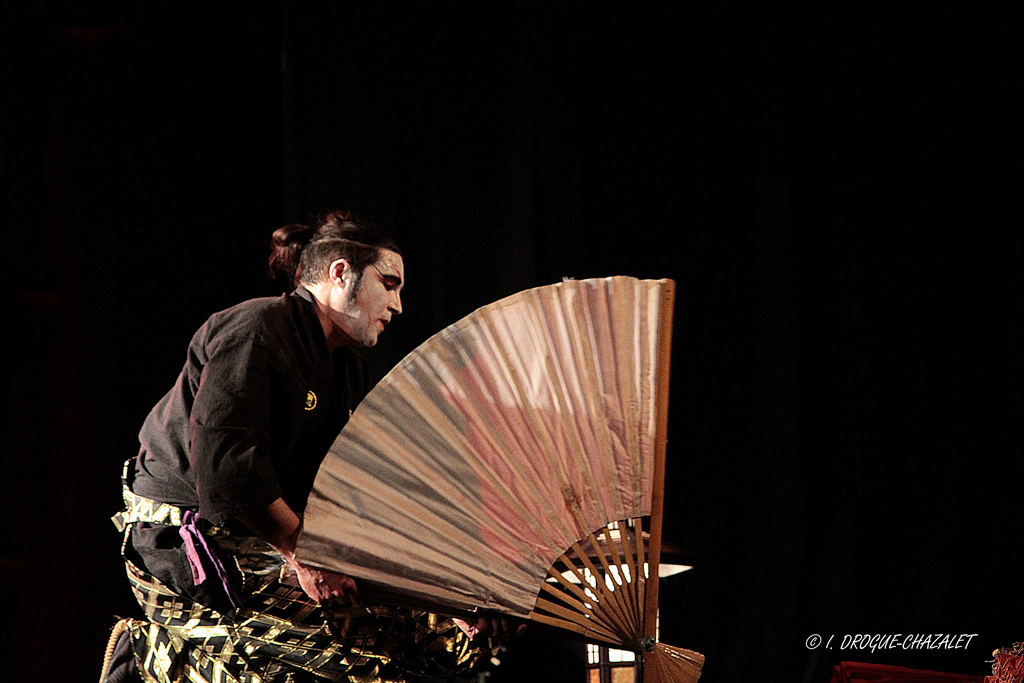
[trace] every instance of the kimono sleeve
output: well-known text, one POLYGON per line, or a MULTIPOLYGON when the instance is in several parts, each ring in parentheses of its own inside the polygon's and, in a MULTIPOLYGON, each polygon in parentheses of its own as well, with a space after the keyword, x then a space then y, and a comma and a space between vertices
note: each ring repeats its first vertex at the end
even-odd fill
POLYGON ((281 495, 281 488, 271 462, 270 399, 272 366, 270 356, 260 344, 248 338, 226 338, 218 341, 208 352, 190 415, 190 466, 195 476, 200 516, 215 524, 221 524, 242 510, 266 507, 281 495))

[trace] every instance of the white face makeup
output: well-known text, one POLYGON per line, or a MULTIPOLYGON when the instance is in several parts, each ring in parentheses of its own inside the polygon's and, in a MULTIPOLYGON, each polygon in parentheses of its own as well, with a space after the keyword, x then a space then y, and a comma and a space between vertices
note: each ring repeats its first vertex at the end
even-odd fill
POLYGON ((337 288, 328 301, 329 316, 334 328, 327 339, 341 345, 369 347, 375 345, 380 334, 390 322, 393 316, 402 313, 400 293, 404 285, 404 265, 402 257, 393 251, 383 250, 376 263, 366 267, 360 275, 353 272, 346 264, 339 277, 334 275, 339 272, 332 264, 332 278, 337 288))

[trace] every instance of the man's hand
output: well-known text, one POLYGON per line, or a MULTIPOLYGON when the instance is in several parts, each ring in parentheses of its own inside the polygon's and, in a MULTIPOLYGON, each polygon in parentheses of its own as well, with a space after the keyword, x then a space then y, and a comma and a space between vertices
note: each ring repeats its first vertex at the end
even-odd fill
POLYGON ((351 576, 331 571, 308 566, 296 560, 292 560, 288 563, 295 569, 300 585, 308 596, 319 603, 334 600, 343 605, 353 604, 358 605, 361 601, 355 580, 351 576))
POLYGON ((519 623, 515 620, 489 612, 483 612, 473 623, 460 619, 453 619, 460 629, 473 639, 479 639, 492 638, 503 639, 522 635, 526 628, 526 623, 519 623))
POLYGON ((266 508, 249 510, 235 516, 258 536, 264 540, 282 555, 285 560, 296 572, 300 585, 308 596, 317 602, 335 600, 343 605, 359 604, 359 593, 354 579, 346 575, 305 565, 295 558, 295 548, 301 528, 301 520, 287 505, 283 499, 279 498, 266 508))

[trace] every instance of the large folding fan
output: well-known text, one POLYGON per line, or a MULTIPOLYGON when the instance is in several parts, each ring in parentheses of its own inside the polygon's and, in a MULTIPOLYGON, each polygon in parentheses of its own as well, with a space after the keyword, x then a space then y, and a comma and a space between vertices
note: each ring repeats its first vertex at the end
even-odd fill
POLYGON ((485 609, 567 629, 591 640, 642 654, 646 681, 697 681, 704 656, 655 642, 674 282, 615 277, 562 283, 521 292, 480 309, 428 339, 398 365, 364 398, 322 464, 307 506, 297 554, 305 562, 348 574, 414 600, 458 612, 485 609), (640 519, 649 516, 648 531, 640 519))

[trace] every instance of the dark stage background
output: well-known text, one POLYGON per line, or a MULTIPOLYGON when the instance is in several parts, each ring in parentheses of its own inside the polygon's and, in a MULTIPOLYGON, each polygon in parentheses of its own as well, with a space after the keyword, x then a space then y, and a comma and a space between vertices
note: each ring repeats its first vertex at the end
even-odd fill
MULTIPOLYGON (((439 328, 504 295, 562 279, 623 274, 677 279, 666 534, 696 568, 663 583, 662 640, 706 653, 705 681, 828 681, 831 665, 847 659, 984 675, 992 649, 1023 639, 1020 559, 1022 396, 1020 23, 1009 11, 933 9, 919 15, 880 2, 774 13, 693 2, 670 9, 544 8, 517 2, 460 10, 424 5, 401 11, 359 3, 262 1, 187 11, 175 3, 39 3, 0 9, 0 194, 8 367, 3 402, 0 680, 94 681, 114 615, 136 616, 108 518, 119 509, 119 464, 137 450, 136 433, 147 411, 173 382, 191 334, 211 312, 272 290, 263 272, 269 234, 283 223, 344 206, 392 228, 407 254, 406 312, 373 353, 380 373, 439 328), (842 636, 863 633, 978 633, 965 650, 843 651, 842 636), (835 636, 832 651, 804 645, 810 635, 835 636)), ((582 648, 531 636, 511 646, 491 681, 582 681, 582 648)))

